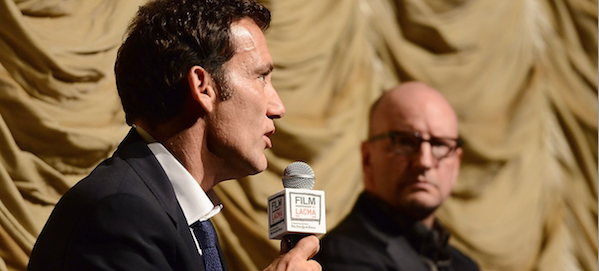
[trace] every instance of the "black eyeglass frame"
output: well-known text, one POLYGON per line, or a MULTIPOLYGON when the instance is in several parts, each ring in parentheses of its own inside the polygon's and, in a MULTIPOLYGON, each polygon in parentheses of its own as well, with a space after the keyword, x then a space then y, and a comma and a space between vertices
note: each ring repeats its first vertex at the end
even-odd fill
POLYGON ((441 142, 442 140, 446 140, 455 141, 456 145, 453 147, 449 146, 450 150, 444 156, 438 157, 434 157, 438 160, 448 157, 464 144, 464 141, 460 138, 436 137, 432 137, 429 139, 423 139, 419 132, 407 131, 390 131, 388 132, 372 136, 367 139, 367 142, 373 142, 381 139, 390 138, 394 146, 394 150, 397 154, 402 155, 406 155, 401 153, 396 150, 394 138, 401 134, 410 134, 418 140, 418 144, 411 155, 419 152, 423 142, 427 142, 432 145, 431 141, 435 142, 436 141, 441 142))

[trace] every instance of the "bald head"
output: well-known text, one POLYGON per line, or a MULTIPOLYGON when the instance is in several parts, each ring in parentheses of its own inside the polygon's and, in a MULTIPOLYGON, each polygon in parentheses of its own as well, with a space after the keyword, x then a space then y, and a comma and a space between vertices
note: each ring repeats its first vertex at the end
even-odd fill
MULTIPOLYGON (((384 124, 394 119, 419 118, 430 118, 440 120, 433 122, 446 127, 442 130, 451 130, 455 131, 445 136, 457 137, 458 132, 457 128, 458 124, 457 116, 452 107, 442 94, 433 88, 421 82, 406 82, 384 93, 373 105, 370 112, 369 124, 369 136, 375 135, 385 131, 388 127, 384 124)), ((409 129, 414 127, 405 127, 409 129)))
POLYGON ((407 82, 383 94, 375 103, 370 112, 369 140, 363 142, 361 148, 365 190, 378 197, 400 212, 414 219, 419 220, 429 227, 433 224, 435 211, 448 198, 457 180, 462 152, 458 142, 458 122, 456 114, 451 106, 441 93, 431 87, 419 82, 407 82))

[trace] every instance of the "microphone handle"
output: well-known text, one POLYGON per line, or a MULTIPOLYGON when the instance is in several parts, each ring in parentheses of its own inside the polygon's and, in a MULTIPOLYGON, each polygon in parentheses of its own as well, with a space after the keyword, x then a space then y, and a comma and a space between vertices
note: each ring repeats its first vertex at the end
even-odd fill
POLYGON ((282 240, 281 247, 283 251, 281 252, 285 253, 292 249, 299 241, 300 239, 313 234, 301 233, 293 233, 295 234, 290 234, 283 236, 282 240))

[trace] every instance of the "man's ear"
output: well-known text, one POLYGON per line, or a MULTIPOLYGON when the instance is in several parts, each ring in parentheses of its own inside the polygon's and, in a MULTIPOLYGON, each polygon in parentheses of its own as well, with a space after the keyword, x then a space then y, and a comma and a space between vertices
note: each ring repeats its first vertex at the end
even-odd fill
POLYGON ((457 182, 460 168, 463 151, 461 147, 459 148, 457 148, 454 155, 456 156, 455 158, 456 160, 454 165, 451 187, 453 188, 457 182))
POLYGON ((372 179, 372 170, 370 158, 371 153, 370 152, 370 146, 368 141, 364 141, 361 145, 361 159, 363 172, 363 176, 364 186, 366 190, 370 190, 373 188, 372 179))
POLYGON ((462 159, 463 151, 462 147, 460 147, 456 149, 456 154, 459 161, 463 160, 462 159))
POLYGON ((199 66, 193 66, 189 71, 187 75, 188 83, 193 99, 197 101, 204 109, 207 112, 211 112, 217 99, 217 94, 215 88, 215 83, 210 74, 203 68, 199 66))

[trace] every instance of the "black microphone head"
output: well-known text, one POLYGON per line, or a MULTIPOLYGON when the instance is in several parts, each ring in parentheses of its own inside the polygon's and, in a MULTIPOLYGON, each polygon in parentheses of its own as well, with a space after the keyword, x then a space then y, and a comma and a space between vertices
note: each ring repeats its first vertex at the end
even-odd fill
POLYGON ((297 161, 293 162, 285 168, 282 179, 283 185, 286 188, 309 189, 313 189, 315 181, 314 171, 306 162, 297 161))

